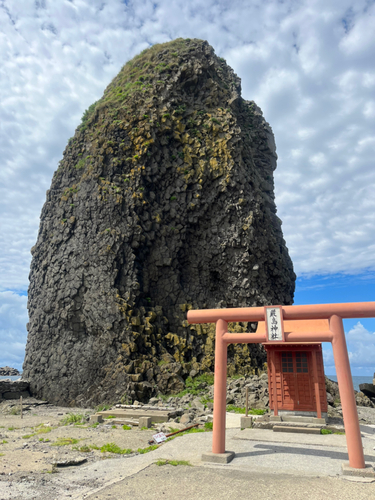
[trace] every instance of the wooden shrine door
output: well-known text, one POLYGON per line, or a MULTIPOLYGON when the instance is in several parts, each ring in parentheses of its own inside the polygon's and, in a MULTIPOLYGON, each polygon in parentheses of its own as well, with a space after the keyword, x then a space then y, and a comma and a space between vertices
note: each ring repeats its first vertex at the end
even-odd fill
POLYGON ((315 411, 315 407, 312 380, 312 365, 311 352, 303 351, 285 351, 278 353, 281 358, 281 383, 282 401, 281 408, 288 410, 301 411, 315 411))

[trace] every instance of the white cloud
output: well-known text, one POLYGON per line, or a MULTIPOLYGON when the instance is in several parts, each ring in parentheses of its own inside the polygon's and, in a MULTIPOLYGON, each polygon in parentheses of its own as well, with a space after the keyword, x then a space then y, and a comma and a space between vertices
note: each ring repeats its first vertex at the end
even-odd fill
POLYGON ((374 361, 375 359, 375 333, 369 332, 359 321, 346 335, 349 357, 351 366, 356 367, 369 367, 373 373, 375 369, 374 361))
MULTIPOLYGON (((368 331, 359 320, 346 334, 346 339, 350 365, 351 367, 352 375, 359 375, 372 376, 375 371, 375 366, 374 362, 375 358, 375 333, 368 331)), ((326 374, 335 374, 335 367, 333 353, 331 346, 324 346, 323 355, 326 374)))
POLYGON ((0 245, 1 289, 26 289, 30 262, 30 248, 35 243, 41 209, 55 169, 68 139, 74 132, 85 109, 102 95, 104 89, 126 61, 151 44, 182 37, 206 38, 219 55, 224 57, 242 79, 243 97, 256 100, 275 133, 279 159, 275 177, 277 206, 283 223, 284 235, 298 274, 345 272, 353 273, 375 268, 374 234, 375 230, 373 187, 375 183, 373 163, 375 145, 373 124, 375 75, 373 67, 375 16, 375 5, 363 0, 256 1, 196 0, 161 0, 156 3, 150 0, 110 0, 40 0, 36 2, 3 0, 0 4, 0 124, 0 204, 2 227, 0 245))
POLYGON ((37 219, 54 170, 69 136, 73 133, 84 110, 102 94, 104 88, 126 60, 152 43, 164 41, 180 36, 207 38, 219 54, 224 56, 242 78, 244 98, 256 99, 275 132, 279 158, 276 174, 276 199, 287 243, 298 273, 354 271, 375 267, 375 254, 367 251, 375 225, 370 219, 363 227, 363 215, 373 208, 372 185, 375 180, 375 172, 371 166, 375 146, 370 121, 374 114, 372 57, 368 50, 373 38, 367 35, 375 26, 374 8, 363 1, 353 3, 349 1, 270 2, 264 3, 239 1, 229 7, 226 1, 188 2, 163 0, 156 4, 147 0, 132 2, 45 1, 33 4, 20 0, 16 2, 3 2, 0 14, 3 29, 1 49, 2 102, 1 115, 4 132, 0 140, 2 159, 1 208, 8 222, 0 251, 7 265, 2 275, 5 287, 25 286, 30 257, 28 253, 37 233, 37 219), (345 229, 348 239, 346 246, 331 231, 338 224, 345 229), (364 232, 358 245, 358 231, 364 232))
POLYGON ((0 366, 10 366, 21 370, 22 366, 27 335, 26 326, 28 319, 26 307, 27 297, 8 291, 0 292, 0 366))

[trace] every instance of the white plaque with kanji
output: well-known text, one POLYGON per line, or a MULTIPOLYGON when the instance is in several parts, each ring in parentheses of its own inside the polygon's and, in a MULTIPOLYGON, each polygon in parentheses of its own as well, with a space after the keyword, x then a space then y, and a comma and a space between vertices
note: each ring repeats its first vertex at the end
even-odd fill
POLYGON ((152 436, 154 440, 158 445, 167 439, 166 435, 162 432, 161 432, 152 436))
POLYGON ((272 342, 282 342, 285 340, 284 337, 283 323, 282 308, 281 306, 266 306, 265 309, 266 330, 267 334, 267 341, 272 342))

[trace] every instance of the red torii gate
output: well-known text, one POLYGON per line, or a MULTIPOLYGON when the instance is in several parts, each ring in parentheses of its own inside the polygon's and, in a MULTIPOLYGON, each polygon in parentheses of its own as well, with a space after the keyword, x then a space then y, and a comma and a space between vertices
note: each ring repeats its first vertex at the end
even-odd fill
MULTIPOLYGON (((292 306, 273 306, 281 309, 283 320, 299 320, 299 331, 285 332, 284 342, 288 343, 309 342, 331 342, 333 351, 342 408, 350 467, 358 469, 365 469, 365 463, 353 385, 345 336, 342 319, 375 317, 375 302, 328 304, 292 306), (325 319, 329 321, 329 330, 316 332, 301 332, 301 323, 305 320, 318 320, 325 319)), ((273 343, 268 341, 265 333, 228 333, 228 322, 256 322, 265 321, 266 309, 262 307, 250 307, 246 308, 215 309, 207 310, 190 310, 187 315, 188 323, 216 323, 215 352, 214 402, 213 421, 213 437, 212 454, 225 454, 226 388, 227 370, 227 345, 231 343, 273 343)))

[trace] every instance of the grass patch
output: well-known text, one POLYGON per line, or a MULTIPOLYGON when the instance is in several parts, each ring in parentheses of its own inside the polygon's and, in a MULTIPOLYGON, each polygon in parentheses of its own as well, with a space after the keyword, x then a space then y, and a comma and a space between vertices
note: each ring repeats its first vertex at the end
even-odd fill
POLYGON ((102 404, 98 406, 95 409, 96 412, 105 411, 109 410, 109 408, 110 410, 112 405, 108 404, 102 404))
POLYGON ((204 373, 193 378, 189 377, 186 379, 185 386, 186 388, 177 395, 177 397, 181 397, 187 394, 197 395, 208 385, 210 386, 214 384, 214 374, 208 373, 204 373))
POLYGON ((112 415, 107 415, 109 416, 105 416, 104 419, 112 419, 116 418, 116 417, 112 415))
POLYGON ((327 429, 323 428, 322 430, 321 428, 320 434, 324 435, 328 435, 332 434, 337 435, 345 435, 345 432, 339 431, 334 431, 330 429, 327 429))
POLYGON ((73 449, 81 452, 90 452, 94 449, 98 449, 99 448, 95 446, 95 447, 87 445, 84 445, 80 447, 77 446, 73 447, 73 449))
POLYGON ((124 424, 122 427, 122 429, 126 430, 130 430, 133 428, 131 426, 124 424))
MULTIPOLYGON (((48 426, 46 428, 46 426, 44 427, 39 427, 34 433, 22 436, 23 439, 28 439, 37 435, 51 432, 52 428, 48 426)), ((41 425, 43 425, 42 423, 41 425)))
POLYGON ((144 448, 138 448, 138 453, 143 454, 147 453, 154 450, 158 448, 158 445, 151 445, 151 446, 144 448))
POLYGON ((79 439, 71 438, 58 438, 58 440, 50 445, 53 446, 62 446, 71 445, 75 444, 79 442, 79 439))
POLYGON ((2 444, 4 444, 8 443, 8 441, 4 439, 2 440, 2 444))
POLYGON ((200 400, 201 403, 205 405, 207 405, 207 403, 213 403, 213 399, 211 398, 206 397, 202 397, 200 400))
POLYGON ((200 433, 208 431, 205 429, 199 429, 195 427, 196 428, 193 428, 170 437, 166 439, 165 443, 166 442, 170 441, 180 436, 187 434, 196 433, 200 433))
POLYGON ((208 430, 212 430, 213 428, 213 422, 206 422, 205 421, 204 428, 208 430))
POLYGON ((100 450, 103 454, 105 452, 119 454, 128 454, 132 453, 132 450, 130 449, 121 449, 119 446, 112 442, 113 443, 108 443, 104 445, 100 448, 100 450))
POLYGON ((180 465, 191 466, 191 464, 189 461, 179 460, 173 460, 161 459, 156 462, 156 465, 160 466, 167 465, 177 466, 180 465))
POLYGON ((70 413, 60 421, 62 425, 67 425, 72 424, 81 423, 84 418, 85 418, 83 414, 78 414, 70 413))
MULTIPOLYGON (((246 412, 246 408, 239 407, 232 405, 227 405, 226 410, 228 412, 232 412, 240 414, 245 414, 246 412)), ((262 409, 249 409, 248 414, 251 415, 264 415, 266 412, 266 410, 262 409)))
MULTIPOLYGON (((35 434, 40 434, 47 433, 51 432, 52 428, 53 427, 46 426, 42 426, 44 427, 39 427, 36 432, 35 434)), ((42 425, 44 425, 43 423, 42 425)))
POLYGON ((5 455, 4 453, 0 453, 0 457, 1 457, 5 455))

